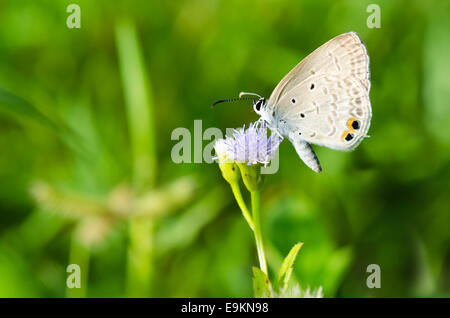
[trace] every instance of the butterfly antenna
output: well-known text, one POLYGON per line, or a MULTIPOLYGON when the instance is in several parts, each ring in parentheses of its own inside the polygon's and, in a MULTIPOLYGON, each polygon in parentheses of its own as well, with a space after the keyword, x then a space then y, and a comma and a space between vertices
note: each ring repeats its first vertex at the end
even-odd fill
POLYGON ((247 95, 257 96, 260 100, 262 98, 263 97, 259 95, 254 93, 246 92, 242 92, 239 94, 239 98, 242 98, 242 96, 247 95))
POLYGON ((237 98, 221 100, 217 101, 212 104, 212 108, 214 108, 214 106, 220 103, 227 102, 239 101, 246 100, 250 100, 255 101, 258 99, 252 98, 245 98, 239 97, 241 98, 237 98))

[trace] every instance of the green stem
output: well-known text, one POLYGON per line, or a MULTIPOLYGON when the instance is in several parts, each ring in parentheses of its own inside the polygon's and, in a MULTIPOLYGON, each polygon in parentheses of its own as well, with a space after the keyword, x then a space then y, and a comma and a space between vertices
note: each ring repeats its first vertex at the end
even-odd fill
MULTIPOLYGON (((79 266, 79 273, 73 272, 67 274, 67 275, 79 275, 80 283, 80 288, 69 288, 69 285, 67 285, 66 292, 66 296, 70 298, 82 298, 86 297, 87 293, 87 287, 89 267, 90 257, 90 253, 89 248, 82 244, 76 236, 78 234, 74 234, 71 239, 70 252, 69 260, 70 264, 74 264, 79 266)), ((78 279, 74 276, 73 279, 78 279)), ((68 277, 69 280, 73 277, 68 277)))
MULTIPOLYGON (((154 187, 155 177, 157 170, 156 139, 155 131, 154 104, 152 96, 151 81, 145 67, 143 50, 138 37, 136 25, 132 20, 124 19, 117 24, 116 35, 117 49, 125 100, 133 163, 133 183, 135 192, 139 194, 154 187)), ((153 220, 146 218, 129 219, 129 240, 127 266, 127 283, 128 295, 138 297, 150 296, 152 288, 153 265, 152 261, 153 233, 153 220)))
POLYGON ((263 242, 261 233, 260 220, 260 192, 256 191, 251 193, 252 211, 253 216, 254 232, 257 249, 260 266, 260 268, 267 276, 268 274, 266 262, 263 246, 263 242))
POLYGON ((249 211, 243 199, 242 194, 240 190, 239 183, 236 183, 238 182, 230 184, 231 188, 235 198, 241 210, 244 217, 252 231, 254 231, 254 226, 252 218, 250 215, 249 211))
POLYGON ((129 242, 127 259, 127 293, 129 297, 150 297, 152 284, 153 270, 152 257, 153 221, 148 218, 132 218, 129 222, 129 242))

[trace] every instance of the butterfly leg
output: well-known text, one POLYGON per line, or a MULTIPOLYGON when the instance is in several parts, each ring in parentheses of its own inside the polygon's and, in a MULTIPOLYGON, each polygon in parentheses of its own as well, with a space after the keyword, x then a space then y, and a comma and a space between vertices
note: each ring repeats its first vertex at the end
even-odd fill
POLYGON ((291 135, 289 139, 295 148, 297 153, 304 163, 315 172, 320 173, 322 170, 320 163, 315 153, 310 144, 303 140, 297 137, 292 138, 291 135))

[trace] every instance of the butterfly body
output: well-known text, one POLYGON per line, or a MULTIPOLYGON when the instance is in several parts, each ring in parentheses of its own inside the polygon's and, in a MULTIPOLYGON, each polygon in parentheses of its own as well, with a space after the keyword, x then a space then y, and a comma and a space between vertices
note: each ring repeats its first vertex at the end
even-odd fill
POLYGON ((291 141, 301 159, 312 169, 317 172, 321 171, 320 163, 310 144, 315 144, 342 151, 350 151, 356 148, 367 135, 372 114, 369 96, 370 85, 369 74, 369 59, 364 45, 357 34, 352 31, 335 37, 317 49, 302 61, 282 79, 276 87, 268 100, 262 98, 254 103, 254 109, 268 125, 275 132, 291 141))

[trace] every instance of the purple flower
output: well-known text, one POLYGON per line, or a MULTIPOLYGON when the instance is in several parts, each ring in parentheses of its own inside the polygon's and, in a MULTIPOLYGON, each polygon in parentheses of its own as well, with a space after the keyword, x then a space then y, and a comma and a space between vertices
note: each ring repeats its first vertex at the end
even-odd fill
POLYGON ((266 166, 274 156, 282 140, 278 135, 272 133, 270 137, 267 137, 267 127, 264 121, 258 121, 254 123, 250 123, 249 127, 245 130, 245 125, 241 128, 233 131, 233 135, 217 141, 215 147, 217 155, 216 159, 221 163, 225 161, 232 161, 240 163, 246 163, 249 165, 254 165, 260 163, 266 166))

